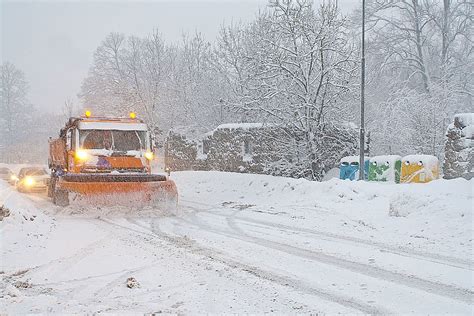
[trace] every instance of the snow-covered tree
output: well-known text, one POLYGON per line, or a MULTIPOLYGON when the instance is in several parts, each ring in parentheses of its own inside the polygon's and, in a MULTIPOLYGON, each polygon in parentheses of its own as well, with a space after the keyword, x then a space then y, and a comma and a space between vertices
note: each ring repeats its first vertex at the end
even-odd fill
POLYGON ((150 36, 143 38, 132 36, 127 37, 121 34, 112 33, 108 35, 94 55, 94 63, 89 71, 89 75, 84 81, 80 95, 86 107, 93 107, 98 113, 113 115, 122 115, 129 111, 135 111, 151 125, 155 130, 167 130, 174 126, 193 124, 205 126, 212 126, 222 121, 222 103, 223 89, 219 75, 214 65, 214 55, 211 45, 198 33, 193 36, 184 35, 182 41, 176 44, 166 44, 159 33, 155 31, 150 36))
POLYGON ((474 177, 474 113, 464 113, 462 114, 457 114, 454 119, 454 122, 449 125, 446 132, 445 145, 445 155, 443 169, 445 178, 450 179, 460 177, 470 179, 474 177))
POLYGON ((29 103, 27 96, 28 90, 28 85, 24 73, 9 62, 5 62, 0 67, 0 74, 1 78, 0 89, 0 110, 2 114, 0 118, 0 144, 4 150, 8 150, 8 146, 24 139, 28 132, 28 127, 31 122, 32 107, 29 103))
POLYGON ((473 74, 474 62, 472 52, 472 4, 464 0, 394 0, 377 0, 368 2, 368 83, 368 117, 369 129, 373 129, 374 145, 378 153, 392 152, 402 154, 415 152, 442 156, 444 132, 451 116, 455 113, 472 108, 473 74))
POLYGON ((295 151, 295 147, 303 149, 302 175, 311 179, 320 180, 328 169, 332 168, 335 162, 327 163, 326 159, 338 160, 341 152, 340 148, 330 154, 324 150, 328 144, 324 141, 328 136, 336 143, 346 141, 346 145, 351 144, 352 139, 333 132, 337 124, 347 118, 348 109, 342 101, 351 91, 351 82, 358 69, 354 48, 349 39, 346 19, 342 17, 336 3, 328 2, 315 11, 310 1, 271 1, 269 10, 260 14, 252 24, 243 29, 231 28, 223 29, 219 40, 220 58, 227 66, 227 77, 231 83, 235 96, 230 102, 238 112, 242 113, 242 120, 263 120, 281 126, 289 137, 283 143, 282 153, 295 151))

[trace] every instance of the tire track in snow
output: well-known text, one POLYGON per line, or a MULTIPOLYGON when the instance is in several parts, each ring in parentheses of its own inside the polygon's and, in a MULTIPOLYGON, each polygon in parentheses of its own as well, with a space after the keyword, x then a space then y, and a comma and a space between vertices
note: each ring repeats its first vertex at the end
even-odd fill
POLYGON ((227 231, 217 229, 210 225, 203 223, 195 214, 191 214, 193 220, 189 220, 182 218, 177 218, 189 225, 195 226, 204 231, 208 231, 216 234, 246 242, 252 243, 264 247, 276 250, 292 255, 345 269, 353 272, 362 274, 371 277, 403 285, 424 291, 431 294, 435 294, 467 303, 471 303, 474 296, 474 292, 468 289, 461 288, 454 286, 419 278, 415 276, 403 274, 398 272, 388 270, 378 267, 356 262, 315 251, 303 249, 298 247, 244 234, 238 234, 227 231))
MULTIPOLYGON (((60 270, 58 272, 64 272, 75 264, 94 252, 100 245, 107 243, 110 236, 105 236, 105 237, 98 239, 79 248, 68 256, 59 257, 38 265, 31 267, 24 268, 21 270, 28 270, 25 274, 31 277, 31 274, 38 273, 43 270, 51 270, 52 266, 57 265, 60 270)), ((68 281, 58 281, 57 283, 63 283, 68 281)))
MULTIPOLYGON (((470 260, 438 254, 420 251, 418 250, 405 247, 398 247, 380 242, 365 239, 361 238, 348 236, 327 232, 301 227, 295 227, 274 222, 250 218, 243 216, 237 216, 234 218, 245 222, 267 226, 273 228, 275 227, 280 229, 311 234, 328 238, 345 241, 357 244, 361 244, 375 247, 379 247, 381 251, 387 252, 406 257, 419 259, 446 265, 458 268, 474 271, 474 262, 470 260)), ((216 212, 198 208, 188 205, 181 205, 197 213, 207 213, 215 216, 226 217, 229 215, 220 214, 216 212)), ((207 205, 211 208, 215 208, 215 206, 185 200, 185 202, 189 202, 205 206, 207 205)))
POLYGON ((161 230, 156 220, 151 219, 150 228, 132 219, 128 219, 129 222, 147 231, 147 232, 104 220, 107 223, 133 232, 139 234, 150 236, 166 242, 176 247, 186 249, 196 255, 203 256, 211 260, 225 265, 233 269, 240 270, 261 279, 275 283, 282 286, 287 286, 299 291, 322 298, 323 299, 340 305, 349 308, 354 309, 367 314, 389 314, 390 312, 380 307, 360 302, 351 297, 331 293, 323 289, 317 288, 310 284, 303 281, 286 276, 267 271, 252 265, 246 264, 235 260, 214 249, 198 245, 195 241, 185 237, 169 235, 161 230))
MULTIPOLYGON (((302 233, 319 236, 327 240, 336 242, 343 241, 351 243, 358 246, 363 245, 371 246, 378 249, 381 252, 389 253, 409 258, 422 260, 461 269, 474 271, 474 263, 467 260, 435 254, 426 253, 415 250, 412 250, 394 247, 383 243, 352 237, 335 234, 327 232, 322 232, 304 228, 298 228, 282 224, 259 220, 254 220, 250 218, 242 216, 234 216, 234 220, 245 222, 256 227, 260 227, 264 226, 268 229, 272 228, 276 228, 287 231, 292 231, 298 233, 302 233)), ((220 216, 224 216, 222 215, 213 213, 213 215, 220 216)))

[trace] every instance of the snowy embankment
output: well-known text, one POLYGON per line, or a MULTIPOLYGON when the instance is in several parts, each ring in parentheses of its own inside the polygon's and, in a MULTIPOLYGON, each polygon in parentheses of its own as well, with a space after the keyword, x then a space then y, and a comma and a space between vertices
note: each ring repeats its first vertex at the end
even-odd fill
POLYGON ((468 314, 472 312, 473 283, 472 236, 474 180, 439 180, 426 184, 394 184, 341 181, 336 179, 321 183, 270 176, 214 172, 177 172, 172 175, 180 190, 180 209, 172 216, 144 217, 140 215, 123 217, 98 217, 91 206, 91 217, 54 207, 45 196, 19 194, 6 184, 0 182, 0 203, 11 211, 1 222, 1 260, 0 312, 14 313, 63 313, 126 312, 149 313, 261 313, 266 312, 289 313, 445 313, 468 314))
POLYGON ((179 185, 182 205, 224 206, 236 209, 244 209, 249 213, 261 213, 261 216, 280 223, 292 223, 300 227, 317 228, 325 231, 377 241, 382 241, 422 250, 430 250, 453 256, 466 257, 472 256, 473 220, 473 201, 474 182, 463 179, 446 180, 442 179, 425 184, 398 184, 378 182, 363 182, 334 179, 324 182, 313 182, 301 179, 293 179, 281 177, 215 172, 178 172, 173 175, 179 185))

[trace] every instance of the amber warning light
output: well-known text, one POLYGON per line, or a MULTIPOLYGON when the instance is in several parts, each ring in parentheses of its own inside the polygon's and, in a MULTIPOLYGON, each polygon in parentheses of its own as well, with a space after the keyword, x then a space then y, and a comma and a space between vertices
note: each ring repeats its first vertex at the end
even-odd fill
POLYGON ((87 118, 91 117, 91 111, 87 110, 86 112, 85 110, 85 115, 87 118))
POLYGON ((135 119, 136 117, 136 113, 135 112, 131 112, 130 111, 129 116, 131 119, 135 119))

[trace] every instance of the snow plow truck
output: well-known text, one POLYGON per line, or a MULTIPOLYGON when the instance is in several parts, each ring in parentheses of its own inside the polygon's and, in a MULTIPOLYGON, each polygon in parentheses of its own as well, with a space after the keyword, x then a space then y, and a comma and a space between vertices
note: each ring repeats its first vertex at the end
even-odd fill
POLYGON ((87 110, 84 116, 70 118, 66 124, 60 131, 59 138, 49 140, 49 156, 48 163, 51 170, 51 176, 48 186, 48 194, 52 199, 53 203, 60 206, 66 206, 74 201, 83 202, 88 205, 113 206, 172 206, 176 207, 178 195, 175 183, 169 178, 169 174, 152 174, 152 162, 154 158, 154 138, 147 126, 142 120, 137 119, 134 113, 130 113, 130 117, 126 118, 93 117, 87 110))

